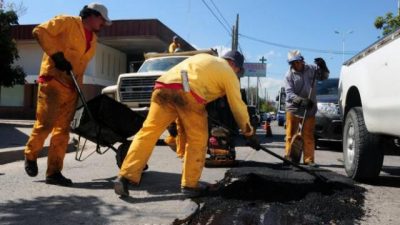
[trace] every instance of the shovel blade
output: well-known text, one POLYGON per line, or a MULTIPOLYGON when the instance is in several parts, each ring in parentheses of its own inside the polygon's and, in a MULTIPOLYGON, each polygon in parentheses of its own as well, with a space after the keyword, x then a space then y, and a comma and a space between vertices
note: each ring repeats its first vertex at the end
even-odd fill
POLYGON ((292 139, 291 144, 290 142, 289 156, 293 162, 298 163, 296 164, 300 163, 301 158, 303 150, 304 143, 303 139, 300 134, 296 134, 292 139))

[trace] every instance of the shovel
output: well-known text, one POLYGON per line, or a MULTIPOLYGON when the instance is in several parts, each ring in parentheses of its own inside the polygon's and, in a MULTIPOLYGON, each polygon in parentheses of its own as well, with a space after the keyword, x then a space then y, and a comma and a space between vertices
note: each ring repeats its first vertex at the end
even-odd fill
MULTIPOLYGON (((300 163, 301 157, 303 152, 304 142, 302 135, 304 127, 304 124, 307 113, 307 105, 302 120, 301 127, 299 128, 299 132, 295 135, 293 137, 290 144, 289 151, 289 156, 292 161, 296 163, 300 163)), ((316 74, 314 74, 310 90, 308 94, 308 99, 311 99, 311 95, 313 90, 316 77, 316 74)))
POLYGON ((325 177, 316 173, 312 170, 306 168, 302 166, 277 154, 268 149, 263 146, 260 145, 259 148, 265 152, 285 162, 286 163, 291 165, 296 168, 309 174, 317 179, 317 181, 319 181, 323 183, 328 183, 328 179, 325 177))

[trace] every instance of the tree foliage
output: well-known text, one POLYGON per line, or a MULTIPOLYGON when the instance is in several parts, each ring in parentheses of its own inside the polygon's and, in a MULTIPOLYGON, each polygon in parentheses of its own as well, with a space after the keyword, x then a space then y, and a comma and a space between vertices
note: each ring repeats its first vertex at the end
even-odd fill
POLYGON ((374 24, 377 29, 382 29, 382 35, 385 36, 390 33, 399 28, 400 26, 400 16, 394 16, 393 13, 389 12, 387 13, 386 13, 385 17, 380 16, 376 18, 374 24))
POLYGON ((0 63, 0 86, 11 87, 17 84, 24 84, 26 74, 23 70, 22 67, 14 65, 15 60, 19 59, 18 51, 16 45, 15 40, 12 39, 11 32, 11 27, 14 25, 18 25, 18 17, 14 10, 6 11, 0 9, 0 63))

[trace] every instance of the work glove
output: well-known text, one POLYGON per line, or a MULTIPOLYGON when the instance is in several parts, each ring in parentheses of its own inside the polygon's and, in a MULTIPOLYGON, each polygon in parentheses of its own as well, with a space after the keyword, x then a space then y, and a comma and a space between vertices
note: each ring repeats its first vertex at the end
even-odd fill
POLYGON ((57 52, 51 56, 51 59, 54 61, 55 65, 56 68, 62 71, 66 71, 68 72, 72 70, 72 66, 70 62, 69 61, 65 59, 63 52, 57 52))
POLYGON ((314 105, 313 101, 307 98, 303 98, 303 97, 298 96, 293 99, 293 101, 294 105, 298 107, 302 107, 304 108, 311 109, 314 105))
POLYGON ((328 71, 328 69, 324 60, 325 59, 320 58, 316 58, 315 57, 314 62, 322 71, 328 71))
POLYGON ((259 141, 255 134, 249 136, 245 136, 246 140, 246 144, 257 151, 261 149, 261 146, 259 141))

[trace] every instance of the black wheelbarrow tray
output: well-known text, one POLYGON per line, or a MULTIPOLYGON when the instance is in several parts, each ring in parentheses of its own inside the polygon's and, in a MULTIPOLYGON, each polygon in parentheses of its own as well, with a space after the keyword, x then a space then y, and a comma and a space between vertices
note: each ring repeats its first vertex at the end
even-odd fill
POLYGON ((133 111, 125 105, 103 94, 99 95, 87 102, 86 101, 82 92, 76 81, 75 77, 71 71, 71 75, 73 79, 82 104, 76 111, 73 119, 71 123, 71 131, 79 136, 76 148, 76 160, 82 161, 95 152, 103 155, 107 150, 112 149, 116 154, 117 165, 120 167, 124 159, 130 144, 129 138, 136 134, 140 129, 145 119, 144 116, 133 111), (96 143, 96 150, 89 154, 84 154, 87 156, 83 158, 83 153, 86 144, 86 140, 96 143), (81 147, 80 142, 81 137, 86 139, 81 147), (117 149, 113 146, 118 142, 122 143, 117 149), (107 149, 105 150, 101 150, 102 147, 107 149))

